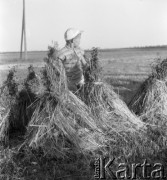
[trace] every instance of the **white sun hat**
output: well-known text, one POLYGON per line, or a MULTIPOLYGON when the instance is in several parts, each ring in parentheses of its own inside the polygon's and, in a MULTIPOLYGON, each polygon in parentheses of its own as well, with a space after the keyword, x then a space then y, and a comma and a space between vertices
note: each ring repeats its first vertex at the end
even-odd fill
POLYGON ((74 28, 71 28, 67 29, 64 35, 64 37, 66 41, 70 40, 74 38, 78 35, 84 32, 82 31, 74 28))

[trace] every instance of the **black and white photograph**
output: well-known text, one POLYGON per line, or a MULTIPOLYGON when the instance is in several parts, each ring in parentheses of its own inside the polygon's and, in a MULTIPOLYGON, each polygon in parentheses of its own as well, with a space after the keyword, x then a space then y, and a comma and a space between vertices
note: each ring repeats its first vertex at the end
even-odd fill
POLYGON ((133 180, 167 180, 167 0, 0 0, 0 180, 112 180, 116 179, 133 180))

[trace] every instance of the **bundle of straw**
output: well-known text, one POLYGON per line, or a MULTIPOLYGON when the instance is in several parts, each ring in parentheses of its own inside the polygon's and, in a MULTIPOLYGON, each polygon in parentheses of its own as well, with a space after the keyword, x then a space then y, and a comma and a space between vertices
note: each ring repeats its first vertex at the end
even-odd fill
POLYGON ((64 155, 68 152, 70 147, 80 151, 92 151, 98 149, 102 144, 105 140, 104 136, 101 131, 96 125, 95 119, 92 115, 90 110, 80 99, 67 89, 67 85, 65 72, 62 63, 57 60, 48 59, 48 61, 45 67, 43 75, 43 82, 46 90, 42 92, 38 98, 37 102, 34 104, 36 108, 28 128, 27 138, 30 146, 41 147, 45 150, 45 152, 57 155, 64 155))
POLYGON ((166 136, 167 124, 167 87, 166 83, 167 67, 167 59, 164 59, 164 60, 160 62, 155 66, 154 67, 153 66, 152 73, 149 78, 145 80, 145 81, 141 86, 136 94, 131 101, 129 105, 130 109, 138 115, 140 115, 141 119, 151 125, 151 128, 158 130, 161 135, 166 136))
POLYGON ((97 82, 99 83, 87 84, 85 87, 84 93, 84 97, 83 99, 87 105, 91 108, 91 110, 95 116, 97 116, 101 124, 102 125, 107 128, 107 127, 110 128, 112 124, 117 130, 117 132, 126 131, 130 131, 130 132, 141 129, 144 127, 144 123, 130 111, 126 105, 114 91, 112 87, 112 86, 109 85, 103 82, 97 82), (88 92, 90 93, 85 93, 88 92))
POLYGON ((126 157, 130 155, 132 156, 150 153, 156 151, 157 151, 157 145, 149 139, 146 135, 146 128, 145 123, 141 121, 138 117, 129 110, 127 106, 119 97, 113 90, 112 87, 102 82, 98 83, 91 84, 85 86, 83 96, 81 97, 84 102, 89 106, 94 117, 95 117, 97 126, 105 133, 108 138, 109 136, 108 142, 109 152, 113 155, 119 156, 120 155, 126 157), (90 93, 86 93, 86 91, 89 92, 90 93))
POLYGON ((39 92, 40 94, 40 91, 42 87, 41 88, 40 78, 35 72, 34 68, 31 64, 28 68, 28 74, 25 80, 24 81, 24 88, 31 96, 31 94, 38 95, 39 92))
POLYGON ((130 153, 130 151, 132 155, 138 148, 141 154, 142 151, 144 155, 147 151, 151 151, 157 148, 156 144, 155 144, 144 137, 146 134, 146 127, 145 123, 141 121, 141 119, 131 112, 125 103, 121 99, 114 91, 112 87, 104 82, 101 75, 99 73, 101 69, 99 65, 97 53, 98 53, 97 49, 93 49, 92 57, 90 61, 91 66, 90 67, 85 74, 86 83, 82 89, 80 90, 78 94, 85 103, 90 108, 93 115, 96 119, 96 124, 103 132, 107 134, 107 137, 112 137, 108 142, 112 148, 110 150, 114 154, 115 152, 119 154, 118 152, 125 155, 130 153), (98 71, 95 71, 97 67, 98 71), (144 146, 147 149, 143 149, 144 146))
POLYGON ((162 116, 166 114, 166 105, 165 107, 166 101, 166 93, 167 89, 166 87, 167 63, 167 59, 164 59, 163 61, 152 67, 152 73, 143 83, 131 101, 130 100, 129 106, 132 111, 138 115, 146 114, 147 113, 150 117, 148 120, 150 119, 152 122, 151 118, 157 116, 157 117, 161 114, 162 116))
POLYGON ((15 68, 12 68, 9 72, 7 78, 7 79, 3 84, 0 90, 1 90, 0 95, 0 141, 6 143, 8 142, 8 136, 9 126, 11 122, 11 118, 10 117, 12 116, 14 109, 13 110, 14 105, 16 102, 16 98, 18 91, 18 84, 16 83, 15 76, 15 68))
POLYGON ((30 108, 29 106, 35 101, 36 97, 36 93, 38 92, 39 88, 37 88, 37 86, 39 87, 35 73, 32 66, 28 67, 29 72, 27 77, 24 81, 24 84, 20 83, 21 82, 18 83, 15 77, 15 72, 16 72, 15 68, 12 68, 9 72, 7 79, 3 84, 2 89, 1 87, 0 106, 1 121, 0 128, 0 132, 1 140, 4 140, 9 138, 13 138, 16 134, 20 135, 25 133, 26 129, 26 127, 32 115, 33 111, 32 105, 30 108))
POLYGON ((89 179, 93 177, 94 168, 92 170, 90 164, 94 162, 94 158, 100 155, 107 156, 115 156, 117 157, 122 156, 127 158, 142 155, 149 153, 154 153, 155 149, 153 148, 154 144, 145 137, 142 136, 142 131, 141 130, 144 125, 137 117, 130 112, 125 104, 119 98, 109 86, 103 83, 94 85, 89 93, 89 95, 84 103, 80 98, 67 89, 67 85, 65 72, 62 63, 58 61, 52 61, 52 59, 48 59, 47 63, 43 72, 43 76, 42 80, 44 84, 44 91, 38 96, 38 100, 34 103, 35 109, 33 116, 29 124, 25 143, 36 149, 40 148, 43 150, 46 157, 54 157, 58 160, 61 159, 60 163, 62 166, 58 171, 62 172, 64 165, 66 169, 64 173, 73 177, 73 173, 81 175, 81 174, 92 175, 84 179, 89 179), (80 169, 77 168, 81 165, 80 169), (70 173, 68 168, 70 168, 70 173))
POLYGON ((139 118, 138 118, 133 114, 130 111, 126 105, 114 91, 112 87, 112 86, 109 85, 103 82, 101 72, 102 70, 99 64, 98 55, 98 51, 95 47, 92 51, 91 55, 90 66, 86 71, 85 73, 85 77, 86 83, 83 89, 79 94, 80 95, 82 100, 90 107, 93 114, 96 118, 97 120, 97 124, 101 127, 105 128, 106 130, 110 129, 111 131, 119 133, 120 132, 130 132, 141 129, 144 125, 139 118))

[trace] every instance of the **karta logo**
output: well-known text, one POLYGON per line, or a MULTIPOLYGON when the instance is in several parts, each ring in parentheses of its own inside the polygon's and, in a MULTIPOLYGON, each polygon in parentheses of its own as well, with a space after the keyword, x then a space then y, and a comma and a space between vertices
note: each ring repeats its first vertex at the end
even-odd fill
POLYGON ((160 163, 149 164, 145 158, 144 162, 142 164, 140 163, 133 163, 129 165, 130 164, 122 163, 118 164, 117 166, 114 164, 115 158, 109 158, 109 160, 107 162, 105 157, 100 156, 100 157, 95 159, 95 164, 94 162, 95 167, 95 171, 94 178, 99 179, 106 179, 106 176, 110 178, 111 180, 118 179, 137 179, 137 178, 145 180, 143 179, 166 179, 164 166, 160 163), (114 167, 115 171, 113 171, 113 165, 115 165, 114 167), (138 174, 138 178, 137 176, 138 174))

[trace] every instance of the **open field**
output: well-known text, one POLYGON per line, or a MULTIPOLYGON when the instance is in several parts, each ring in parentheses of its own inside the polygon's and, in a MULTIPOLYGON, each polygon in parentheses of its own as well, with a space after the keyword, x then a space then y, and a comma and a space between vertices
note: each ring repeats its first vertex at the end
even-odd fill
MULTIPOLYGON (((67 85, 66 78, 62 64, 56 61, 53 66, 52 59, 48 58, 39 79, 34 73, 38 74, 44 65, 43 59, 47 54, 47 52, 29 52, 27 62, 21 61, 18 59, 19 53, 9 53, 1 54, 0 65, 1 84, 5 80, 8 73, 8 79, 6 85, 1 88, 1 94, 0 109, 2 113, 0 131, 0 172, 2 179, 41 179, 80 180, 93 179, 96 172, 95 157, 114 157, 113 172, 117 171, 120 162, 126 162, 129 168, 132 163, 139 164, 147 161, 152 164, 159 163, 163 166, 163 174, 167 171, 166 160, 167 125, 166 127, 167 112, 166 105, 167 99, 166 95, 167 89, 165 78, 167 74, 167 60, 161 61, 157 58, 163 59, 167 57, 166 48, 140 48, 138 49, 126 49, 104 50, 99 51, 99 57, 102 68, 103 67, 104 82, 96 84, 91 79, 95 79, 94 71, 87 69, 88 77, 85 74, 86 84, 79 92, 74 94, 67 89, 67 85), (146 82, 142 83, 149 75, 151 71, 151 65, 157 62, 159 61, 155 72, 153 78, 146 82), (24 87, 19 82, 19 89, 13 78, 13 71, 8 72, 12 66, 15 66, 17 80, 24 81, 24 87), (128 104, 132 97, 139 88, 140 92, 133 99, 131 106, 128 104), (27 69, 32 64, 36 69, 31 68, 27 69), (106 81, 114 87, 109 86, 104 81, 106 81), (115 92, 121 95, 119 97, 115 92), (138 87, 142 84, 141 88, 138 87), (124 101, 129 105, 127 106, 124 101)), ((142 178, 142 168, 135 172, 137 180, 142 178)), ((151 174, 151 180, 155 175, 153 169, 150 169, 145 172, 151 174)), ((94 48, 95 55, 92 55, 91 62, 96 60, 97 51, 94 48)), ((107 179, 111 179, 111 175, 107 174, 107 179)), ((100 71, 96 71, 97 78, 100 71)), ((89 57, 91 52, 86 52, 89 57)), ((159 176, 164 176, 159 173, 159 176)))
MULTIPOLYGON (((149 47, 145 48, 129 48, 121 49, 99 50, 99 57, 101 65, 103 68, 103 73, 105 78, 107 82, 111 83, 114 87, 116 92, 121 95, 126 103, 128 103, 142 82, 147 78, 151 71, 151 65, 157 62, 159 58, 167 58, 167 47, 149 47)), ((9 70, 11 66, 16 66, 17 73, 17 78, 22 80, 27 74, 27 67, 31 64, 34 66, 36 71, 39 72, 42 66, 44 66, 43 58, 47 56, 47 52, 43 51, 39 52, 28 52, 28 58, 26 62, 23 59, 22 62, 19 58, 19 53, 15 52, 16 53, 0 53, 0 85, 4 81, 9 70)), ((89 56, 89 52, 87 51, 87 55, 89 56)))

